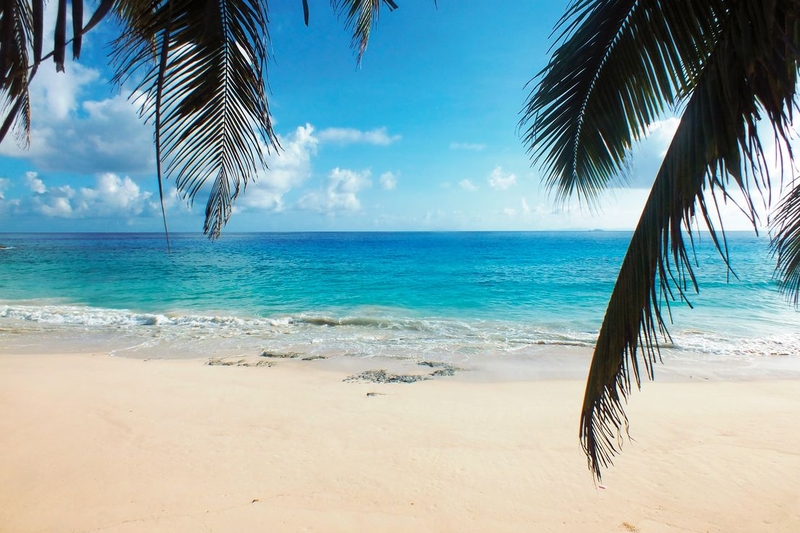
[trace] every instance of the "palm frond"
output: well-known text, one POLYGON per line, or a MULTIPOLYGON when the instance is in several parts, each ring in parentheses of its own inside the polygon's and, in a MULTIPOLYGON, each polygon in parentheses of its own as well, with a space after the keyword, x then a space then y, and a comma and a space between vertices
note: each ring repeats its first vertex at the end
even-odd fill
POLYGON ((71 4, 72 8, 73 41, 72 42, 73 58, 78 59, 80 55, 82 45, 83 13, 83 0, 72 0, 71 4))
POLYGON ((372 28, 377 22, 382 4, 387 6, 390 11, 399 8, 393 0, 332 0, 331 4, 336 13, 345 16, 346 27, 352 31, 352 40, 351 45, 353 49, 357 50, 357 60, 359 65, 366 50, 372 28))
POLYGON ((266 43, 268 38, 266 6, 260 0, 228 0, 199 2, 191 0, 170 0, 154 5, 141 1, 141 7, 120 14, 128 23, 129 31, 114 44, 113 60, 117 69, 116 81, 120 82, 139 74, 143 78, 137 89, 143 93, 141 113, 149 120, 155 121, 160 148, 159 159, 166 162, 166 176, 175 180, 177 189, 191 202, 211 179, 204 232, 212 238, 217 238, 230 217, 233 203, 248 182, 265 163, 262 150, 280 147, 270 119, 263 75, 268 57, 266 43), (158 60, 162 51, 167 55, 163 64, 158 60))
POLYGON ((800 38, 798 30, 798 0, 729 0, 707 62, 698 76, 680 124, 659 171, 628 250, 609 303, 592 360, 581 416, 581 439, 592 472, 600 479, 602 468, 610 465, 628 425, 622 405, 634 386, 641 386, 640 353, 648 377, 652 377, 654 363, 660 359, 658 337, 668 336, 660 303, 686 298, 686 291, 697 288, 685 239, 689 238, 688 248, 693 247, 691 222, 698 217, 705 222, 718 249, 726 256, 723 234, 715 228, 708 205, 717 190, 724 194, 730 188, 740 189, 749 200, 752 186, 769 188, 769 173, 756 123, 765 114, 778 141, 788 143, 791 107, 796 91, 800 38))
POLYGON ((555 190, 559 201, 574 195, 591 205, 595 203, 599 192, 624 169, 625 159, 633 143, 647 133, 649 126, 675 104, 680 96, 686 94, 703 65, 725 9, 726 0, 575 0, 557 26, 558 46, 547 65, 532 82, 538 81, 522 112, 523 140, 535 162, 540 164, 548 187, 555 190))
POLYGON ((42 62, 52 57, 59 72, 64 70, 66 44, 72 42, 74 59, 79 57, 83 35, 99 23, 109 12, 115 3, 123 4, 129 0, 102 0, 86 25, 81 27, 84 7, 83 0, 72 0, 73 36, 67 40, 67 5, 65 0, 59 0, 54 30, 55 49, 43 56, 44 26, 44 0, 0 0, 0 109, 5 115, 0 126, 0 143, 4 140, 8 131, 15 129, 17 139, 25 145, 29 144, 31 113, 28 88, 42 62), (29 55, 32 51, 32 62, 29 55))
POLYGON ((793 302, 796 307, 800 301, 800 184, 796 184, 783 199, 777 209, 775 216, 771 222, 771 226, 775 231, 775 235, 772 241, 772 249, 777 258, 776 275, 781 279, 781 289, 793 302))
POLYGON ((57 71, 62 72, 65 70, 66 47, 67 36, 66 38, 67 16, 67 0, 57 0, 57 10, 54 37, 54 53, 53 57, 57 71))
POLYGON ((0 126, 0 142, 4 139, 6 134, 13 128, 16 132, 17 140, 25 145, 29 144, 30 119, 30 109, 28 88, 30 75, 28 49, 31 38, 33 19, 30 7, 25 0, 0 0, 0 108, 5 116, 0 126))

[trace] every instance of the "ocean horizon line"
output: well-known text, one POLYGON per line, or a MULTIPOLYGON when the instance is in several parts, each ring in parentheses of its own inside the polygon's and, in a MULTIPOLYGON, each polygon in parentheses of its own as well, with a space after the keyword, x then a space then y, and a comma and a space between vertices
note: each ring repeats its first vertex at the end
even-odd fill
MULTIPOLYGON (((542 229, 520 230, 460 230, 456 229, 426 230, 411 229, 401 230, 320 230, 276 230, 254 231, 223 231, 221 239, 228 235, 256 235, 303 234, 548 234, 604 233, 611 234, 632 234, 635 229, 542 229)), ((164 231, 0 231, 0 235, 88 235, 164 235, 164 231)), ((725 230, 724 234, 751 235, 756 238, 768 238, 768 232, 764 231, 746 230, 736 229, 738 230, 725 230)), ((169 236, 205 236, 202 231, 170 231, 169 236)), ((709 230, 695 230, 691 234, 700 235, 710 235, 709 230)))

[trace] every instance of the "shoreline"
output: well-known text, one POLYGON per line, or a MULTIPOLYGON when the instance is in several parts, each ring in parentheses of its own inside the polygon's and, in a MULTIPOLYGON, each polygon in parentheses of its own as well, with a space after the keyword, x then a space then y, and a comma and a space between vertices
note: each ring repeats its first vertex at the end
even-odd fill
MULTIPOLYGON (((605 471, 601 489, 593 483, 576 437, 583 379, 545 377, 496 380, 478 370, 411 384, 343 382, 355 370, 324 361, 282 360, 270 367, 208 366, 204 360, 143 360, 87 354, 20 355, 0 354, 0 531, 27 532, 104 531, 108 532, 283 531, 367 532, 472 531, 720 531, 796 531, 800 524, 800 459, 795 443, 800 439, 800 379, 778 379, 770 374, 751 380, 682 380, 658 379, 632 395, 627 409, 634 441, 626 443, 614 466, 605 471)), ((361 362, 360 371, 376 364, 361 362)))

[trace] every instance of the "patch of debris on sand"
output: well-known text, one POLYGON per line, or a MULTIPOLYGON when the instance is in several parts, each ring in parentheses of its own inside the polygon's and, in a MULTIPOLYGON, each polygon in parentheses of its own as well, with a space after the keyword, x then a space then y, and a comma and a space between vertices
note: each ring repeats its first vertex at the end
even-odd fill
POLYGON ((418 366, 425 366, 435 370, 426 374, 396 374, 390 373, 383 369, 370 370, 349 376, 342 381, 346 382, 390 383, 412 383, 420 381, 424 381, 440 377, 445 377, 452 376, 461 369, 446 363, 427 361, 422 361, 417 363, 418 366))
POLYGON ((277 364, 271 361, 257 360, 249 360, 245 358, 235 358, 213 357, 205 363, 209 366, 226 366, 249 367, 270 367, 277 364))
POLYGON ((292 352, 273 352, 265 350, 259 356, 264 358, 281 359, 293 359, 301 357, 302 353, 292 352))

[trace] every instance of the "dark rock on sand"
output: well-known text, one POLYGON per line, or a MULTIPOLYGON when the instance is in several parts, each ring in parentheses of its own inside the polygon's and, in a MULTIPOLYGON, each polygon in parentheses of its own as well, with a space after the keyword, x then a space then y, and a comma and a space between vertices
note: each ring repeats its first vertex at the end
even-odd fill
POLYGON ((269 361, 249 361, 246 359, 232 359, 215 357, 208 360, 206 364, 210 366, 226 366, 249 367, 270 367, 275 365, 276 363, 269 361))
POLYGON ((454 376, 457 371, 464 370, 454 366, 447 363, 442 362, 426 361, 421 361, 417 363, 420 366, 425 366, 438 369, 434 371, 429 376, 436 377, 445 377, 454 376))
POLYGON ((428 380, 435 378, 453 376, 458 371, 463 369, 441 362, 422 361, 416 364, 420 366, 425 366, 437 369, 428 374, 391 374, 382 369, 365 371, 359 374, 349 376, 342 381, 349 382, 395 383, 411 383, 428 380))
POLYGON ((369 370, 355 375, 349 376, 342 381, 347 382, 360 382, 383 383, 413 383, 419 381, 428 380, 432 378, 426 375, 404 374, 391 374, 384 370, 381 369, 377 370, 369 370))
POLYGON ((294 352, 288 352, 284 353, 276 352, 263 351, 260 355, 260 357, 271 358, 287 359, 299 358, 302 354, 294 352))

